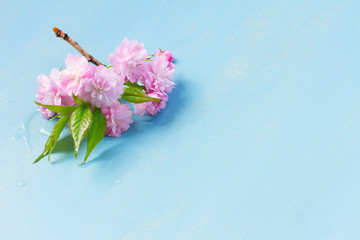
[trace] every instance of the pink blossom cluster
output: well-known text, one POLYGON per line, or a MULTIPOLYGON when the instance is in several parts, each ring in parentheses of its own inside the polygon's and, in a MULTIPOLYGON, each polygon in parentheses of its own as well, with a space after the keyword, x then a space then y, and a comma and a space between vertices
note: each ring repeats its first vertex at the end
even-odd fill
MULTIPOLYGON (((49 76, 43 75, 39 75, 37 79, 41 86, 37 89, 36 99, 39 103, 47 105, 61 105, 72 106, 75 104, 72 95, 73 94, 84 101, 90 103, 92 107, 101 108, 107 120, 107 126, 105 134, 109 136, 118 137, 129 128, 132 121, 132 112, 129 105, 125 104, 120 104, 119 100, 124 91, 125 85, 123 83, 128 81, 142 85, 146 88, 145 92, 148 96, 161 99, 161 102, 148 102, 133 104, 135 108, 134 113, 140 116, 146 114, 155 115, 166 106, 166 102, 168 98, 167 94, 171 92, 174 86, 172 79, 175 69, 173 62, 174 59, 172 53, 166 50, 157 50, 154 55, 148 54, 142 43, 139 43, 135 40, 130 41, 125 38, 120 46, 118 46, 114 52, 110 54, 108 59, 111 64, 109 67, 92 65, 82 56, 69 54, 65 60, 65 70, 53 68, 49 76)), ((43 117, 48 118, 55 116, 55 113, 46 108, 41 106, 40 109, 43 117)))
POLYGON ((175 71, 175 65, 172 63, 174 58, 171 52, 167 50, 162 50, 158 49, 153 56, 147 53, 146 49, 143 48, 143 44, 139 43, 135 40, 130 41, 125 38, 120 46, 117 47, 115 52, 111 53, 108 60, 112 65, 117 73, 124 76, 124 81, 136 82, 140 81, 141 84, 145 86, 147 94, 152 97, 159 98, 163 101, 159 102, 149 102, 134 104, 135 108, 134 113, 140 116, 145 114, 156 115, 161 109, 165 108, 168 98, 167 93, 171 92, 174 86, 174 82, 171 80, 175 71))

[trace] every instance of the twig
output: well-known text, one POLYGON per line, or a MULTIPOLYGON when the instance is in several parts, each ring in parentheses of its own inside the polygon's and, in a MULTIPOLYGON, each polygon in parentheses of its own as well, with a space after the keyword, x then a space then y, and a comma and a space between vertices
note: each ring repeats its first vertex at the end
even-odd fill
POLYGON ((96 65, 97 66, 102 65, 106 66, 96 59, 82 48, 77 42, 70 38, 70 36, 61 30, 55 27, 54 26, 53 30, 55 33, 56 37, 59 37, 65 40, 66 41, 82 54, 88 61, 96 65))

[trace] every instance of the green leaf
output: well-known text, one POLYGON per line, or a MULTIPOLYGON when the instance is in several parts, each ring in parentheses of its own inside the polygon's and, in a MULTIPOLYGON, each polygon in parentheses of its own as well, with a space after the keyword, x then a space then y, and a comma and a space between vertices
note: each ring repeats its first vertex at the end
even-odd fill
POLYGON ((106 127, 106 119, 103 113, 100 108, 96 108, 92 113, 92 121, 87 137, 87 152, 83 162, 82 163, 86 162, 89 156, 92 151, 96 146, 103 138, 105 133, 106 127))
POLYGON ((148 97, 144 97, 138 96, 127 94, 125 94, 125 93, 121 95, 121 98, 129 102, 136 103, 141 103, 153 101, 154 102, 161 102, 161 99, 148 97))
POLYGON ((74 111, 75 111, 76 107, 71 106, 55 105, 48 105, 42 104, 36 101, 35 102, 36 104, 40 106, 42 106, 50 110, 51 111, 58 113, 61 113, 66 112, 68 114, 74 111))
POLYGON ((50 135, 46 143, 45 142, 45 147, 43 153, 33 162, 35 163, 42 159, 44 157, 49 154, 49 158, 50 160, 50 155, 53 150, 55 146, 55 144, 63 129, 66 125, 70 118, 69 114, 64 116, 62 116, 54 126, 50 135))
POLYGON ((74 140, 75 150, 75 157, 77 157, 77 154, 82 140, 85 136, 89 129, 92 119, 92 113, 89 107, 87 106, 82 105, 77 108, 71 116, 70 119, 70 131, 74 140))
POLYGON ((58 114, 54 116, 50 119, 48 120, 50 121, 55 120, 53 119, 59 118, 65 115, 59 114, 58 114))
POLYGON ((159 102, 161 102, 161 99, 155 98, 153 98, 149 96, 144 92, 142 90, 135 88, 129 87, 124 89, 124 93, 121 96, 124 100, 135 103, 140 103, 152 101, 159 102))
POLYGON ((76 96, 72 93, 72 96, 76 104, 83 105, 85 105, 85 102, 81 99, 76 96))
POLYGON ((74 109, 75 111, 77 107, 74 107, 73 111, 72 108, 70 111, 70 109, 67 111, 62 112, 57 115, 56 115, 49 120, 51 121, 57 118, 61 118, 63 116, 68 115, 74 111, 74 109))
POLYGON ((140 85, 136 83, 134 83, 127 81, 129 82, 125 82, 124 85, 130 88, 134 88, 138 89, 142 91, 143 90, 145 91, 146 90, 145 86, 140 85))

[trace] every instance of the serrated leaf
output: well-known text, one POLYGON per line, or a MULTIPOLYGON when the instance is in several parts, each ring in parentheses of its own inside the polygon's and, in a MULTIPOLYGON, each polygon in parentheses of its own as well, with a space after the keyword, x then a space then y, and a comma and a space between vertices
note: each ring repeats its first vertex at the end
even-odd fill
POLYGON ((64 116, 62 116, 54 126, 50 135, 46 143, 45 142, 45 147, 43 153, 33 162, 35 163, 42 159, 44 157, 49 154, 49 159, 50 157, 50 155, 54 148, 57 140, 60 135, 60 134, 66 125, 70 118, 69 114, 64 116))
POLYGON ((125 82, 124 85, 130 88, 134 88, 138 89, 142 91, 142 90, 146 90, 145 86, 140 85, 136 83, 134 83, 127 81, 129 82, 125 82))
POLYGON ((129 102, 136 103, 141 103, 153 101, 154 102, 161 102, 161 99, 153 98, 147 96, 147 97, 138 96, 134 95, 126 94, 125 93, 121 95, 121 98, 129 102))
POLYGON ((72 135, 74 141, 75 149, 75 157, 77 157, 78 151, 82 140, 85 136, 89 129, 92 119, 92 113, 89 107, 88 106, 84 106, 82 105, 77 108, 71 116, 70 119, 70 131, 72 135))
POLYGON ((143 90, 136 87, 125 87, 124 89, 124 93, 134 95, 142 96, 146 95, 147 97, 147 95, 143 90))
POLYGON ((42 106, 48 109, 53 112, 60 113, 65 112, 70 113, 74 111, 75 111, 76 107, 71 106, 57 105, 48 105, 42 104, 36 101, 35 102, 36 104, 40 106, 42 106))
POLYGON ((89 156, 92 151, 96 146, 103 138, 105 133, 106 127, 106 119, 103 113, 100 108, 96 108, 92 113, 92 122, 89 131, 87 135, 87 152, 83 162, 82 163, 86 162, 89 156))
POLYGON ((124 92, 121 96, 124 100, 135 103, 140 103, 152 101, 159 102, 161 102, 161 99, 155 98, 153 98, 147 95, 146 93, 139 89, 135 88, 130 88, 130 87, 124 89, 124 92))

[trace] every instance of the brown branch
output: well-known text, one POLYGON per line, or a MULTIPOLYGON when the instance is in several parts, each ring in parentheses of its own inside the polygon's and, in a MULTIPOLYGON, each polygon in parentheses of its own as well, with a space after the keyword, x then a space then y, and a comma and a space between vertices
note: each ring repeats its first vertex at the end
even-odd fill
POLYGON ((87 52, 80 46, 77 42, 70 38, 70 36, 61 30, 55 27, 54 26, 53 30, 55 33, 56 37, 59 37, 65 40, 66 41, 82 54, 88 61, 96 65, 97 66, 102 65, 106 66, 100 62, 87 52))

